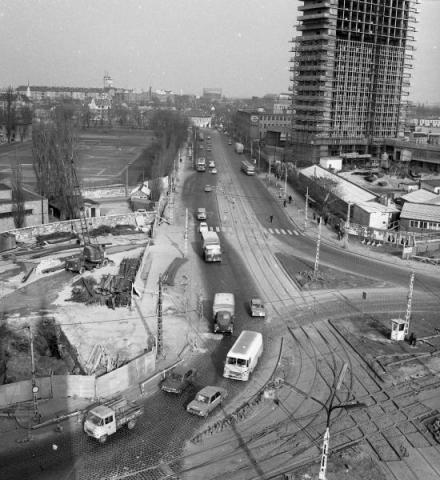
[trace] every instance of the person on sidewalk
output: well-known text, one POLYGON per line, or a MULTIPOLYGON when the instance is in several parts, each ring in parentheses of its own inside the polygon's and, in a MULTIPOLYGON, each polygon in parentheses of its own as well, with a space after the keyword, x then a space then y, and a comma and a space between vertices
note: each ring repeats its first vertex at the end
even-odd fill
POLYGON ((273 215, 270 215, 269 220, 271 224, 273 221, 273 215))
POLYGON ((283 204, 284 207, 288 206, 287 205, 287 201, 288 200, 284 199, 283 204))
POLYGON ((293 203, 292 202, 292 197, 293 196, 289 195, 288 200, 289 204, 293 203))

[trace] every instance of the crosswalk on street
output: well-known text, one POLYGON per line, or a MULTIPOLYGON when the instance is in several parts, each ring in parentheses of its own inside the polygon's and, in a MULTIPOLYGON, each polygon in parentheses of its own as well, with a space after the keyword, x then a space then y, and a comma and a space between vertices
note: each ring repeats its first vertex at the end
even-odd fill
MULTIPOLYGON (((301 234, 296 230, 294 229, 291 230, 289 229, 275 228, 262 228, 262 230, 272 235, 284 235, 297 236, 301 234)), ((234 228, 229 226, 222 226, 224 227, 216 226, 210 226, 209 229, 210 231, 214 231, 218 233, 234 233, 234 228)))

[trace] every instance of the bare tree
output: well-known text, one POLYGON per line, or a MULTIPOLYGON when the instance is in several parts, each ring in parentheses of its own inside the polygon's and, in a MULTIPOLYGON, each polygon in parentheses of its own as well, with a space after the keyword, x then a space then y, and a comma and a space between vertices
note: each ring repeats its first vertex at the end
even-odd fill
POLYGON ((23 178, 21 164, 17 163, 17 164, 11 166, 12 170, 12 211, 15 228, 21 228, 25 226, 25 193, 23 187, 23 178))
POLYGON ((32 123, 32 113, 31 109, 27 106, 26 106, 21 109, 20 114, 21 122, 20 120, 20 124, 18 127, 20 135, 20 141, 23 142, 27 135, 29 128, 32 123))
POLYGON ((60 109, 55 112, 54 121, 36 126, 33 131, 33 166, 37 179, 40 193, 57 205, 60 211, 61 218, 66 219, 77 218, 79 214, 77 199, 75 193, 75 181, 74 166, 78 157, 78 138, 70 113, 60 109))

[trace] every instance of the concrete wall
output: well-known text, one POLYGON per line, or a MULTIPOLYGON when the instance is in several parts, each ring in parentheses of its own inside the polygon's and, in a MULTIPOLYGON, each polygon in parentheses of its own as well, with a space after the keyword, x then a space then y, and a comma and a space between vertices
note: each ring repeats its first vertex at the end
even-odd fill
MULTIPOLYGON (((92 399, 109 397, 128 388, 145 383, 145 380, 154 374, 156 363, 156 349, 154 348, 119 368, 96 379, 94 375, 56 375, 48 377, 39 377, 35 380, 39 388, 38 399, 76 397, 88 399, 92 399)), ((0 386, 0 409, 19 403, 32 400, 32 384, 31 379, 0 386)))
MULTIPOLYGON (((57 232, 70 232, 81 233, 80 219, 75 220, 70 220, 57 222, 11 230, 8 233, 15 235, 17 241, 24 242, 30 242, 35 241, 36 236, 49 234, 57 232)), ((121 215, 111 215, 100 217, 88 218, 87 222, 89 229, 93 229, 103 225, 114 227, 117 225, 126 224, 136 226, 135 212, 121 215)), ((154 221, 156 213, 154 212, 147 212, 147 223, 151 223, 154 221)))

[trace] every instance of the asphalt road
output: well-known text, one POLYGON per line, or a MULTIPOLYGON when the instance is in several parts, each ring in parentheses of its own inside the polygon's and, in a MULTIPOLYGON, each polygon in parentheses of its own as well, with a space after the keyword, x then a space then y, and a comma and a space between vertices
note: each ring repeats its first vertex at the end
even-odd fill
MULTIPOLYGON (((217 384, 228 388, 231 401, 242 392, 246 385, 240 382, 231 382, 222 377, 223 361, 237 334, 243 329, 259 330, 267 337, 282 324, 261 322, 249 317, 247 304, 250 297, 270 288, 279 295, 279 317, 292 305, 283 299, 283 278, 264 242, 271 242, 267 238, 256 233, 261 226, 265 228, 270 227, 269 216, 274 215, 273 224, 286 229, 292 227, 279 204, 256 178, 246 176, 239 171, 240 157, 220 134, 212 132, 213 156, 217 163, 218 175, 213 175, 208 171, 191 175, 182 187, 182 201, 192 215, 199 206, 207 208, 209 225, 232 229, 232 234, 221 235, 223 246, 223 262, 208 264, 202 261, 200 236, 197 231, 197 221, 191 222, 194 229, 190 246, 198 257, 201 274, 200 285, 206 293, 204 298, 205 326, 209 332, 211 321, 212 298, 216 292, 233 292, 236 297, 236 321, 234 337, 206 340, 207 352, 194 359, 194 364, 200 373, 194 388, 177 397, 159 393, 145 401, 145 414, 132 432, 122 430, 113 436, 106 445, 101 445, 85 436, 79 427, 70 432, 48 435, 45 440, 22 445, 11 454, 0 459, 1 479, 80 479, 125 478, 154 479, 163 477, 167 470, 159 464, 181 455, 185 441, 203 426, 204 421, 186 413, 185 406, 199 387, 208 384, 217 384), (207 183, 216 187, 217 194, 203 191, 207 183), (246 229, 248 224, 253 233, 248 245, 246 229), (250 218, 257 218, 259 225, 250 218), (58 448, 52 449, 54 442, 58 448)), ((324 246, 321 251, 321 261, 325 264, 403 286, 408 285, 408 272, 324 246)), ((314 258, 315 243, 302 235, 281 238, 294 255, 304 259, 314 258)), ((318 314, 340 313, 345 311, 347 300, 340 296, 322 305, 312 313, 310 321, 318 314)), ((429 287, 438 290, 440 280, 417 277, 429 283, 429 287)), ((391 308, 399 309, 397 303, 391 308)), ((262 364, 267 359, 263 355, 262 364)))

